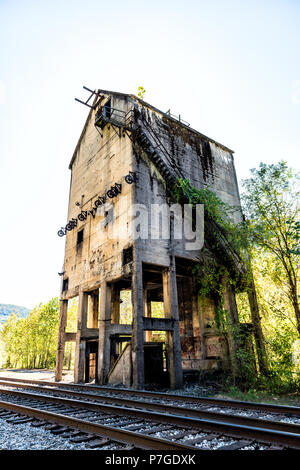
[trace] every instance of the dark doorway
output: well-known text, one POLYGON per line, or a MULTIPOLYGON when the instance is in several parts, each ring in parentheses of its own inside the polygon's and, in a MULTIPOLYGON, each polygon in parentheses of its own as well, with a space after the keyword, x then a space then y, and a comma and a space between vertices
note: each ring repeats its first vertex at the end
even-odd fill
POLYGON ((145 380, 145 384, 161 384, 165 381, 165 377, 163 363, 163 349, 164 343, 153 342, 149 342, 144 344, 144 360, 145 380))
POLYGON ((111 99, 109 99, 104 106, 103 110, 103 114, 106 118, 110 119, 111 117, 111 99))

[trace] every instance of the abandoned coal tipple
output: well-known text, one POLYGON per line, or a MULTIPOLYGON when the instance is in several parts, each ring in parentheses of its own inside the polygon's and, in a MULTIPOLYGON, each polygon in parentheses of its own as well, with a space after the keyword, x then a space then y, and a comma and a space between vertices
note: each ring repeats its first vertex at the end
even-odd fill
MULTIPOLYGON (((90 91, 90 97, 85 103, 91 108, 70 163, 71 179, 67 225, 58 232, 61 237, 65 236, 65 254, 62 275, 60 321, 56 369, 56 381, 62 380, 65 345, 67 341, 75 343, 74 382, 88 382, 94 379, 100 384, 123 384, 129 387, 142 388, 147 384, 161 383, 174 388, 182 387, 184 374, 234 367, 234 339, 217 329, 215 320, 218 303, 211 295, 200 299, 197 284, 193 276, 193 266, 203 260, 203 245, 210 256, 228 261, 242 278, 245 269, 224 242, 221 255, 209 248, 213 232, 204 218, 204 243, 191 248, 186 239, 175 236, 176 213, 164 209, 172 206, 171 189, 178 178, 188 179, 195 188, 210 187, 221 200, 236 208, 234 217, 237 224, 242 220, 239 193, 232 150, 194 130, 185 122, 155 108, 136 96, 103 90, 90 91), (69 300, 78 296, 77 331, 66 332, 69 300), (150 216, 152 225, 142 225, 140 216, 144 211, 144 218, 150 216), (125 293, 130 301, 129 314, 124 315, 125 293), (158 219, 150 215, 152 208, 160 208, 158 219), (160 236, 161 226, 165 223, 167 236, 160 236)), ((233 324, 239 323, 234 288, 224 276, 224 303, 233 324)), ((247 330, 258 345, 261 333, 254 290, 249 297, 253 323, 247 330)))

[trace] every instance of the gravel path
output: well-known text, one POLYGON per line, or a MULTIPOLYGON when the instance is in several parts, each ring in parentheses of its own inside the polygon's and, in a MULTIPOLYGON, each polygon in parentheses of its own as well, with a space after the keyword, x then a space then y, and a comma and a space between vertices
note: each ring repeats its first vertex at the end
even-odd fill
MULTIPOLYGON (((55 370, 37 370, 15 369, 0 369, 0 377, 8 377, 20 379, 39 380, 54 381, 55 377, 55 370)), ((72 371, 63 371, 63 377, 62 382, 66 382, 70 383, 74 381, 74 376, 72 371)))

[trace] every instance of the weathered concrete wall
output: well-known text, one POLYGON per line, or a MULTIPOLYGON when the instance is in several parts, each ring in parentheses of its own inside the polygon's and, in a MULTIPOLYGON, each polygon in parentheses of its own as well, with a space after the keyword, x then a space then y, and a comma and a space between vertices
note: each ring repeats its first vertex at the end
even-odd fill
MULTIPOLYGON (((99 209, 94 219, 90 214, 84 222, 79 221, 76 228, 66 234, 66 240, 64 270, 64 277, 69 279, 68 293, 64 293, 64 297, 72 297, 78 293, 79 286, 88 289, 99 285, 103 279, 116 278, 123 274, 122 257, 122 250, 130 244, 130 236, 126 231, 128 220, 128 213, 124 198, 126 197, 129 206, 132 198, 132 186, 125 183, 124 178, 132 168, 133 161, 132 152, 132 144, 129 138, 123 134, 119 137, 111 126, 105 126, 102 137, 94 126, 95 112, 92 110, 87 121, 84 133, 77 148, 71 167, 72 175, 69 201, 68 220, 77 217, 81 210, 75 203, 81 201, 84 194, 82 210, 87 211, 91 210, 98 196, 102 196, 117 182, 122 184, 122 197, 107 199, 107 203, 102 208, 102 214, 99 209), (111 240, 109 233, 119 221, 124 230, 124 239, 111 240), (77 232, 84 228, 84 237, 81 246, 77 247, 77 232), (104 212, 108 212, 106 218, 104 212)), ((119 107, 127 108, 128 104, 122 100, 116 98, 111 105, 119 107)))
MULTIPOLYGON (((121 133, 119 137, 110 125, 105 126, 102 137, 94 126, 95 112, 91 111, 85 129, 72 161, 72 177, 69 202, 68 221, 79 214, 80 208, 75 205, 84 193, 82 210, 91 210, 97 197, 104 194, 115 182, 122 182, 122 196, 109 200, 105 208, 109 214, 107 219, 97 214, 95 218, 89 215, 85 222, 78 222, 78 226, 73 231, 67 232, 64 269, 65 273, 64 278, 69 278, 69 297, 78 294, 78 285, 92 288, 104 278, 116 278, 122 276, 122 250, 132 242, 129 235, 123 240, 109 240, 108 233, 117 222, 116 216, 120 211, 120 202, 126 195, 129 201, 145 205, 149 210, 152 204, 160 205, 167 202, 166 191, 164 181, 159 171, 142 150, 133 152, 132 143, 128 137, 121 133), (124 176, 136 168, 139 180, 134 188, 124 182, 124 176), (81 247, 77 248, 77 232, 84 227, 84 239, 81 247)), ((238 207, 240 203, 232 153, 222 146, 206 140, 196 132, 184 127, 166 116, 152 110, 138 106, 143 118, 151 124, 162 140, 164 145, 172 155, 172 162, 164 161, 168 165, 176 166, 192 184, 200 188, 207 184, 225 201, 238 207)), ((149 239, 139 241, 143 262, 155 263, 165 266, 169 265, 170 239, 161 240, 149 239)), ((185 251, 185 240, 174 240, 173 247, 175 256, 198 259, 198 251, 185 251)), ((132 99, 119 96, 112 96, 112 107, 128 111, 133 105, 132 99)), ((159 232, 159 226, 149 219, 151 225, 159 232)), ((122 223, 123 227, 129 221, 127 213, 122 223)), ((241 220, 238 213, 237 220, 241 220)))
POLYGON ((131 376, 132 372, 131 357, 131 344, 128 343, 114 365, 109 375, 108 383, 112 385, 117 385, 122 384, 128 387, 132 386, 131 385, 131 376))
MULTIPOLYGON (((149 123, 172 158, 166 157, 164 153, 160 154, 165 164, 174 171, 178 170, 183 177, 189 179, 193 185, 199 188, 209 186, 225 202, 236 207, 240 207, 240 201, 232 152, 221 145, 208 140, 203 137, 197 132, 183 126, 167 116, 148 108, 138 105, 142 121, 149 123)), ((147 154, 141 149, 136 149, 135 154, 136 166, 140 181, 136 188, 136 199, 140 204, 144 204, 149 210, 152 204, 162 205, 167 202, 167 196, 164 180, 159 170, 150 160, 147 154)), ((159 258, 161 265, 168 265, 170 240, 149 240, 141 240, 140 245, 143 252, 143 261, 153 263, 159 258)), ((173 245, 175 256, 197 260, 199 256, 199 250, 186 250, 186 239, 181 240, 174 240, 173 245)), ((242 221, 240 209, 235 212, 235 222, 242 221)), ((158 229, 157 223, 153 228, 158 229)))
POLYGON ((180 170, 184 177, 189 179, 193 185, 200 188, 208 184, 223 201, 233 206, 240 206, 239 194, 234 163, 233 152, 224 146, 208 138, 188 127, 184 126, 175 120, 161 113, 155 111, 150 108, 138 106, 143 120, 147 121, 159 136, 171 156, 170 160, 165 159, 166 164, 180 170))

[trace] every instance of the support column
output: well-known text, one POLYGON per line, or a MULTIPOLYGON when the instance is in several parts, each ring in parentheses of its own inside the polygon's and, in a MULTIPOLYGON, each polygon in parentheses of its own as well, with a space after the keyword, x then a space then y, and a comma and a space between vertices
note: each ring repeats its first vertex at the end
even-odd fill
MULTIPOLYGON (((144 293, 144 309, 145 317, 151 317, 151 301, 148 302, 148 292, 145 288, 144 293)), ((145 334, 145 338, 146 342, 151 342, 152 340, 152 331, 146 330, 145 334)))
POLYGON ((88 299, 88 293, 81 291, 79 294, 79 301, 78 310, 77 325, 76 340, 75 353, 74 376, 74 382, 77 383, 84 382, 84 375, 85 357, 86 341, 81 341, 81 333, 82 329, 86 329, 87 325, 88 299))
POLYGON ((89 310, 88 327, 91 328, 98 328, 98 324, 99 304, 99 291, 98 289, 94 291, 89 293, 89 310))
POLYGON ((60 320, 59 327, 58 344, 57 349, 56 362, 55 381, 61 381, 62 379, 63 362, 64 358, 65 342, 65 331, 67 320, 68 300, 60 300, 60 320))
POLYGON ((111 322, 115 324, 119 324, 120 320, 120 291, 119 287, 115 284, 111 284, 111 322))
POLYGON ((239 324, 238 313, 235 296, 233 289, 231 285, 226 278, 223 279, 224 291, 224 308, 229 314, 228 323, 229 321, 228 330, 228 344, 229 348, 230 358, 232 373, 234 380, 240 375, 240 371, 239 362, 237 358, 237 351, 239 347, 234 330, 239 324))
POLYGON ((106 383, 109 371, 110 365, 110 347, 109 328, 111 321, 111 288, 109 284, 105 281, 101 284, 100 299, 100 308, 99 331, 98 356, 97 378, 97 382, 102 385, 106 383))
POLYGON ((170 387, 174 389, 182 387, 183 380, 181 358, 181 348, 179 324, 179 316, 178 301, 176 277, 176 267, 174 254, 170 258, 170 268, 164 270, 162 274, 163 280, 163 292, 164 302, 165 318, 172 318, 174 321, 174 328, 173 332, 167 332, 167 343, 168 365, 170 380, 170 387))
POLYGON ((132 274, 132 299, 133 313, 132 336, 132 347, 131 351, 132 357, 133 384, 133 388, 140 389, 144 387, 144 334, 143 323, 144 309, 143 286, 143 273, 142 262, 136 259, 136 255, 134 255, 133 269, 132 274))
POLYGON ((268 366, 266 357, 265 344, 264 336, 262 331, 258 305, 254 281, 252 278, 250 286, 248 290, 248 298, 250 307, 252 323, 253 323, 255 343, 256 345, 257 354, 260 373, 264 375, 268 373, 268 366))
POLYGON ((203 299, 198 295, 200 294, 196 294, 196 301, 197 305, 196 308, 198 308, 199 312, 199 320, 200 334, 201 352, 200 359, 204 361, 207 357, 207 350, 204 331, 205 330, 204 315, 204 306, 203 299))
POLYGON ((232 324, 239 324, 238 311, 235 296, 235 294, 232 286, 226 279, 225 294, 225 308, 229 311, 232 324))
POLYGON ((198 300, 197 295, 194 291, 194 285, 192 285, 192 304, 193 326, 194 348, 195 359, 202 359, 202 348, 201 333, 200 318, 198 310, 198 300))

